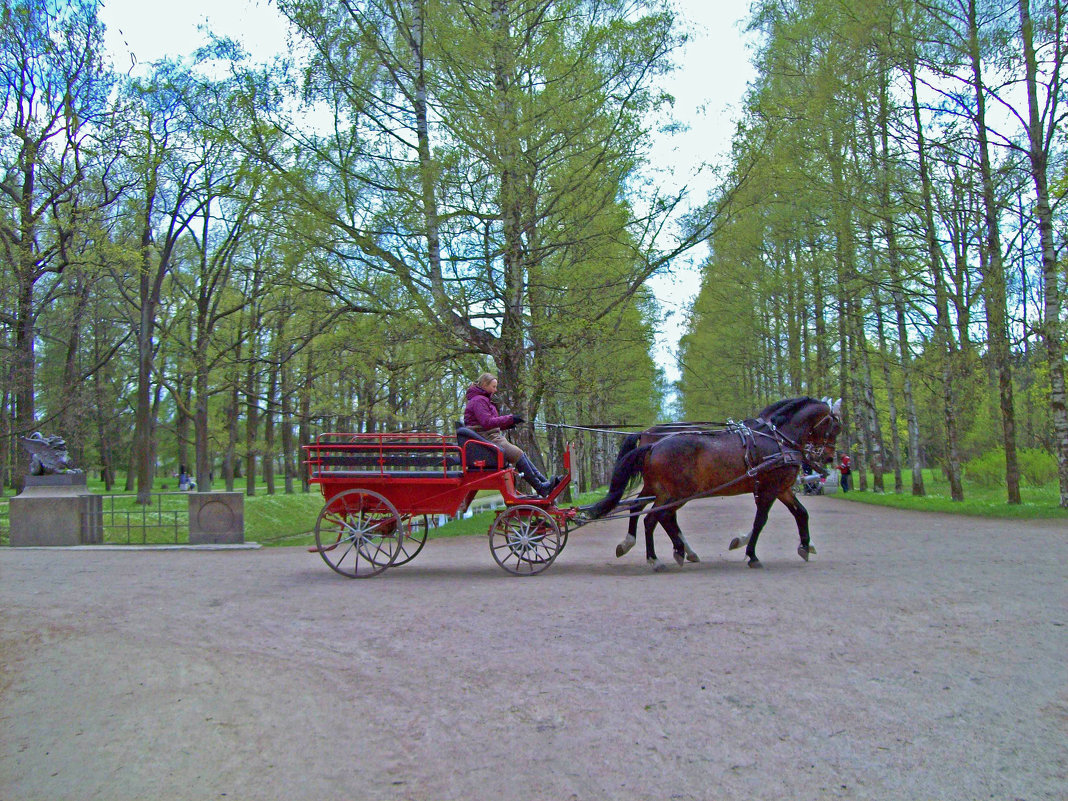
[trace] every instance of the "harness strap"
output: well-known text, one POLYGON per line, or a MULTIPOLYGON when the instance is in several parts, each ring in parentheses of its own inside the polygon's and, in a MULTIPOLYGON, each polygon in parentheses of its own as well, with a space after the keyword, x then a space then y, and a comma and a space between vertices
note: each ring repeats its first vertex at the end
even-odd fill
MULTIPOLYGON (((801 453, 784 452, 776 454, 771 454, 755 466, 749 469, 741 475, 712 489, 703 491, 679 500, 673 501, 648 509, 620 514, 611 514, 596 520, 608 520, 627 519, 645 514, 650 514, 679 507, 693 500, 711 496, 748 478, 752 478, 771 469, 784 465, 801 463, 801 453)), ((642 496, 630 501, 631 503, 647 499, 652 496, 642 496)), ((576 527, 582 526, 595 521, 590 520, 576 523, 576 527)))

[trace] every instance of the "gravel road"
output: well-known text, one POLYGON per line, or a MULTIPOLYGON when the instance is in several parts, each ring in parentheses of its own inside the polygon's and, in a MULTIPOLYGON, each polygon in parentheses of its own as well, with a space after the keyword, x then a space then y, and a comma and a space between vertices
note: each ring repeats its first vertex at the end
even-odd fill
MULTIPOLYGON (((765 570, 749 570, 727 542, 747 530, 753 511, 751 498, 711 499, 686 505, 679 521, 702 562, 653 575, 645 564, 643 543, 620 560, 613 555, 624 528, 620 521, 597 523, 575 532, 556 564, 539 577, 513 578, 496 567, 483 536, 431 541, 415 562, 372 579, 351 582, 331 572, 315 554, 291 548, 236 552, 0 550, 0 798, 4 801, 235 799, 411 799, 422 801, 825 799, 1065 799, 1068 795, 1068 527, 1061 521, 1019 523, 901 512, 819 497, 807 499, 818 556, 807 564, 797 557, 794 521, 782 507, 774 509, 758 548, 765 570)), ((670 557, 667 539, 657 532, 660 557, 670 557)))

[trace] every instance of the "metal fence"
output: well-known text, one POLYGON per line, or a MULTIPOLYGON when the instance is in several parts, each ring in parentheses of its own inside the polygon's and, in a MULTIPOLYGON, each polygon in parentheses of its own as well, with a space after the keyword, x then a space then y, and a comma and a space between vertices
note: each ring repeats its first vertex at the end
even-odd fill
POLYGON ((152 493, 148 504, 136 505, 136 495, 104 495, 102 513, 103 542, 107 544, 187 544, 189 539, 188 493, 152 493))

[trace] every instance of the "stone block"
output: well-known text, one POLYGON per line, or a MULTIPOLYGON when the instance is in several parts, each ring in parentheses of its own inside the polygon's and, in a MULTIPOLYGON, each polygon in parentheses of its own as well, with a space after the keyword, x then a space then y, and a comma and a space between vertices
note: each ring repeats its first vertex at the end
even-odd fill
POLYGON ((189 526, 189 541, 190 545, 207 544, 244 544, 243 502, 244 494, 237 492, 193 492, 188 494, 189 526))
POLYGON ((26 476, 24 492, 11 499, 9 508, 10 544, 15 547, 80 545, 101 543, 102 539, 102 498, 87 492, 85 473, 67 473, 38 476, 26 476))

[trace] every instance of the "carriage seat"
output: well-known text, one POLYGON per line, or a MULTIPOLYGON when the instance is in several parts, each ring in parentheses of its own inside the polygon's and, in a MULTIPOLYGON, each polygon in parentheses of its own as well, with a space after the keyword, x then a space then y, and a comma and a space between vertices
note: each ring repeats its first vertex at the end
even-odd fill
POLYGON ((456 422, 456 433, 457 443, 464 453, 464 459, 467 471, 480 470, 494 471, 504 469, 506 464, 503 451, 482 435, 460 422, 456 422))

